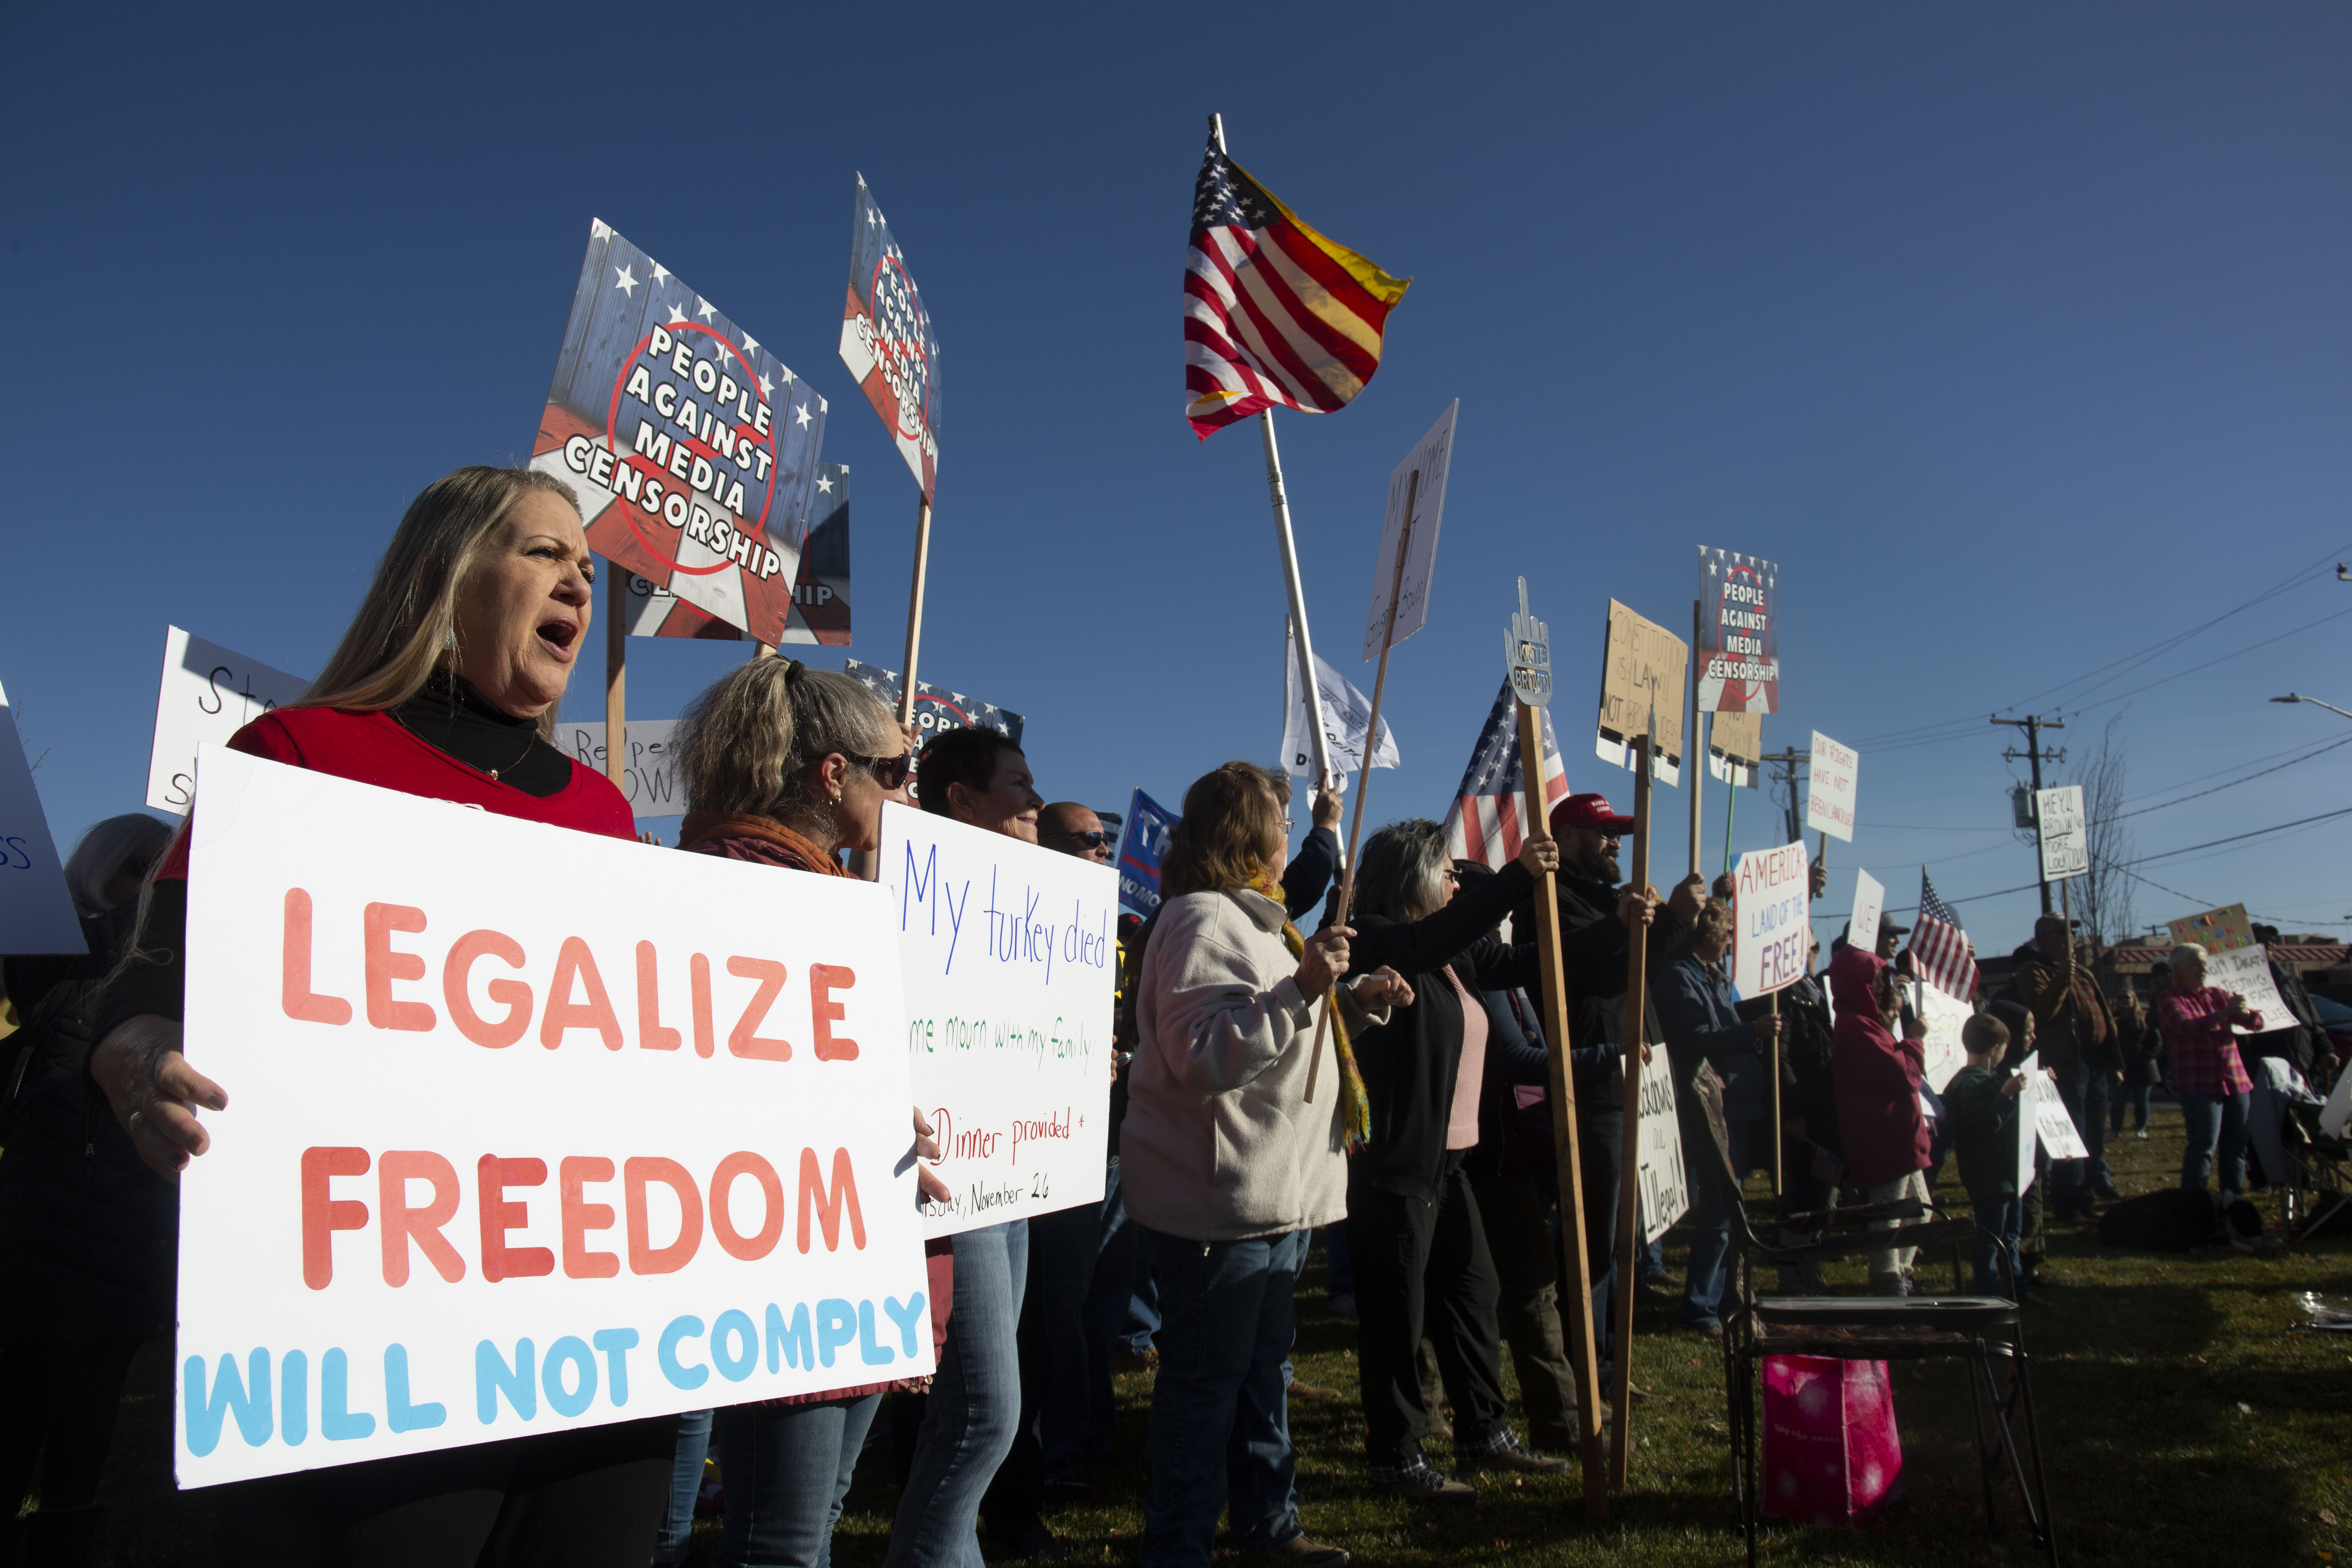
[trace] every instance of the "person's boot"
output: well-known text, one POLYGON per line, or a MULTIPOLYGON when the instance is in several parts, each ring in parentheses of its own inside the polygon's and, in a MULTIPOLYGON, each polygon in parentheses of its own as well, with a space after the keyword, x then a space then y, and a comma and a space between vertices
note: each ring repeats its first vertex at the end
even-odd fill
POLYGON ((22 1521, 24 1528, 20 1560, 26 1568, 88 1568, 102 1511, 97 1505, 83 1509, 66 1510, 41 1510, 22 1521))

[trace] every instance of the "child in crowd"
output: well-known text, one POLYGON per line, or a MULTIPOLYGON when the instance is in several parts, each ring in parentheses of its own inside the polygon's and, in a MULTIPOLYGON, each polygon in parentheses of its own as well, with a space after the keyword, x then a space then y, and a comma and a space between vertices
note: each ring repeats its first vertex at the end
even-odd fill
POLYGON ((2018 1279, 2021 1211, 2018 1189, 2019 1092, 2025 1079, 1995 1068, 2010 1046, 2009 1027, 1989 1012, 1970 1016, 1961 1033, 1967 1064, 1948 1081, 1943 1096, 1962 1183, 1969 1195, 1978 1228, 1974 1255, 1977 1290, 1988 1296, 2003 1293, 1995 1258, 2006 1258, 2012 1279, 2018 1279))

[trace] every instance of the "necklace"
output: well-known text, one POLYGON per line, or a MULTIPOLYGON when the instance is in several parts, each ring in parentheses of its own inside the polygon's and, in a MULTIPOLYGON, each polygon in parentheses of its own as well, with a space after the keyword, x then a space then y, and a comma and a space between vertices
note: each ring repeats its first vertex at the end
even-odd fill
MULTIPOLYGON (((499 781, 501 774, 519 765, 528 757, 540 739, 534 731, 528 733, 524 749, 500 768, 477 769, 495 783, 499 781)), ((420 734, 395 709, 389 710, 395 722, 425 744, 466 765, 472 766, 420 734)))

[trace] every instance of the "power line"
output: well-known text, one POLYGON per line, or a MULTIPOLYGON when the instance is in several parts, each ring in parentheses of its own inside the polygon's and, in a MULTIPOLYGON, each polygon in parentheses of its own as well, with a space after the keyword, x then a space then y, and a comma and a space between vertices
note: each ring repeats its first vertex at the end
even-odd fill
POLYGON ((2178 798, 2117 814, 2108 820, 2116 821, 2162 809, 2219 792, 2313 759, 2319 755, 2346 745, 2352 745, 2352 737, 2346 738, 2325 743, 2299 757, 2178 798))

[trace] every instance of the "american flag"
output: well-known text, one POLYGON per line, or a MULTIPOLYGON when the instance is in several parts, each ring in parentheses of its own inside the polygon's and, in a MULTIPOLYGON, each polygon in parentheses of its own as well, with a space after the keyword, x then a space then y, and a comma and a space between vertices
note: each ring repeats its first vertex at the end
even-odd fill
POLYGON ((1974 995, 1979 981, 1978 967, 1958 916, 1936 893, 1923 868, 1921 895, 1916 922, 1908 942, 1917 973, 1955 999, 1967 1001, 1974 995))
POLYGON ((1321 414, 1345 406, 1371 378, 1380 360, 1385 317, 1408 287, 1360 255, 1312 229, 1225 155, 1213 136, 1198 178, 1185 283, 1184 326, 1188 418, 1200 437, 1275 405, 1321 414))
MULTIPOLYGON (((1476 859, 1498 869, 1518 854, 1522 842, 1525 785, 1518 739, 1516 696, 1507 679, 1477 741, 1448 825, 1449 853, 1454 858, 1476 859)), ((1545 797, 1547 814, 1570 793, 1548 711, 1543 714, 1545 797)))

